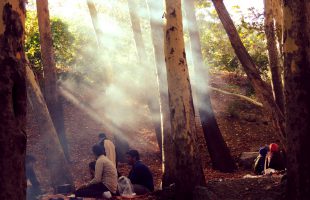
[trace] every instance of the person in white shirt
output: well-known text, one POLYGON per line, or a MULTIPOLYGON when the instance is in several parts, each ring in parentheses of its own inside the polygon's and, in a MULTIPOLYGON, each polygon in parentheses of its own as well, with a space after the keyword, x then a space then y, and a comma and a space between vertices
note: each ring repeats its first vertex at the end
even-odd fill
POLYGON ((95 155, 97 159, 94 165, 90 166, 90 168, 93 168, 95 172, 94 171, 94 176, 92 180, 88 183, 87 184, 82 186, 75 192, 75 196, 77 197, 102 198, 104 193, 109 192, 113 194, 115 194, 117 189, 117 171, 115 166, 113 162, 106 157, 103 148, 99 145, 98 144, 93 146, 92 150, 95 155))
POLYGON ((105 133, 99 133, 98 138, 99 136, 99 140, 98 144, 103 146, 103 147, 105 151, 106 157, 110 159, 114 164, 117 167, 116 153, 115 146, 112 141, 107 138, 105 133))

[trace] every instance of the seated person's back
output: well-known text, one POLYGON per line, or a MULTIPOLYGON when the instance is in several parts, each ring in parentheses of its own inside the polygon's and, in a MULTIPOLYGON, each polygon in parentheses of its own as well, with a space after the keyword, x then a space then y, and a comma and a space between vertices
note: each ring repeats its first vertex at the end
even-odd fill
POLYGON ((116 155, 115 146, 112 141, 107 138, 105 134, 106 133, 99 133, 99 145, 101 145, 104 149, 107 159, 108 158, 113 162, 115 166, 117 166, 116 155))
POLYGON ((153 176, 149 168, 140 161, 140 157, 138 151, 134 150, 131 150, 127 152, 127 158, 128 164, 132 166, 132 168, 130 172, 128 177, 133 185, 134 189, 134 190, 137 194, 141 194, 146 193, 152 191, 154 191, 153 176))

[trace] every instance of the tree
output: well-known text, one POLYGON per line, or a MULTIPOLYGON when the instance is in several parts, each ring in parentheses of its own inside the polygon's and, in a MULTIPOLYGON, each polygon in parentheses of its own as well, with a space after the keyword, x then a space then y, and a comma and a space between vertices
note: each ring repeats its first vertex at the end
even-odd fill
POLYGON ((273 98, 272 92, 268 84, 262 80, 260 76, 259 71, 256 66, 251 57, 247 51, 240 38, 232 20, 230 17, 228 12, 222 0, 212 0, 212 1, 220 19, 234 49, 235 53, 240 61, 247 76, 249 80, 254 88, 256 93, 261 100, 265 108, 269 113, 270 117, 273 121, 274 127, 280 138, 281 143, 285 150, 286 147, 286 136, 284 128, 285 126, 284 116, 278 106, 275 102, 273 98))
MULTIPOLYGON (((98 73, 98 68, 95 68, 103 65, 103 60, 99 59, 98 60, 99 56, 100 55, 105 51, 104 42, 103 44, 104 35, 99 25, 99 19, 95 4, 92 0, 87 0, 87 4, 91 18, 97 41, 98 47, 96 54, 98 54, 92 60, 96 66, 92 66, 90 70, 93 70, 97 75, 98 73)), ((114 140, 116 147, 117 160, 121 162, 125 162, 126 160, 126 156, 125 158, 126 153, 129 149, 129 144, 127 140, 127 139, 117 135, 118 130, 117 132, 114 131, 120 129, 118 126, 116 129, 112 128, 114 129, 109 128, 111 132, 112 132, 114 136, 114 140)), ((99 80, 102 84, 102 81, 105 86, 107 86, 112 82, 111 79, 111 74, 113 74, 113 68, 111 67, 111 63, 109 59, 109 58, 105 60, 104 59, 105 64, 104 69, 104 76, 100 76, 93 82, 96 82, 96 84, 99 80)), ((107 119, 106 115, 104 118, 107 119)))
MULTIPOLYGON (((224 140, 219 128, 214 114, 208 89, 206 88, 196 88, 195 93, 197 94, 198 102, 198 108, 204 135, 208 149, 211 159, 213 168, 225 172, 232 172, 236 167, 235 163, 224 140)), ((200 85, 208 86, 208 81, 207 70, 204 69, 203 59, 201 50, 200 39, 197 22, 196 20, 194 2, 185 0, 184 3, 185 12, 188 20, 189 34, 190 38, 191 50, 194 66, 195 76, 200 85)))
MULTIPOLYGON (((51 24, 51 29, 54 53, 55 57, 56 66, 64 68, 72 65, 76 60, 76 52, 82 45, 80 41, 78 41, 79 35, 73 33, 68 30, 69 24, 61 19, 53 16, 50 20, 51 24)), ((28 59, 36 75, 39 75, 43 77, 43 70, 41 57, 40 46, 40 36, 39 32, 38 23, 37 13, 34 11, 27 11, 27 16, 25 24, 25 29, 26 33, 25 38, 25 52, 28 59)))
MULTIPOLYGON (((145 68, 148 66, 147 61, 147 56, 145 46, 143 41, 142 34, 139 17, 136 12, 138 9, 137 3, 133 0, 128 0, 128 5, 131 22, 134 38, 135 43, 138 56, 139 63, 141 67, 145 68)), ((161 126, 160 105, 160 97, 156 95, 155 99, 155 101, 153 97, 146 97, 147 104, 151 113, 152 117, 152 121, 154 126, 157 140, 160 151, 162 151, 162 143, 161 126)), ((150 81, 152 85, 152 89, 153 88, 158 90, 158 84, 156 84, 155 74, 151 74, 150 77, 150 81)))
POLYGON ((283 31, 283 15, 282 4, 282 0, 272 0, 273 15, 275 23, 275 28, 278 44, 278 50, 281 56, 282 59, 283 57, 283 43, 282 39, 283 31))
POLYGON ((284 14, 284 33, 283 38, 284 44, 283 48, 284 56, 285 92, 285 100, 286 111, 285 115, 286 121, 287 145, 288 150, 287 153, 287 159, 288 179, 287 183, 288 199, 297 200, 305 200, 310 198, 310 158, 304 153, 308 151, 310 144, 310 61, 310 20, 310 6, 309 1, 301 1, 285 0, 283 6, 284 14))
POLYGON ((39 126, 39 130, 41 134, 42 139, 44 143, 47 162, 47 166, 49 170, 52 188, 56 189, 57 186, 65 184, 71 184, 73 187, 73 180, 62 148, 52 121, 48 111, 48 109, 42 94, 39 86, 36 81, 35 77, 32 71, 29 66, 26 67, 27 87, 27 91, 34 109, 35 115, 39 126))
POLYGON ((264 0, 265 12, 265 32, 267 40, 267 46, 269 57, 269 65, 271 74, 272 86, 274 95, 274 99, 277 105, 278 105, 282 112, 284 112, 284 97, 282 81, 281 76, 281 70, 279 56, 277 46, 276 34, 276 30, 274 24, 274 19, 273 2, 275 0, 264 0))
POLYGON ((56 67, 54 55, 53 45, 49 15, 48 4, 48 0, 37 0, 36 2, 37 6, 38 20, 40 36, 40 40, 42 60, 43 65, 44 77, 44 91, 46 103, 61 144, 66 157, 69 161, 69 154, 67 141, 65 133, 64 120, 62 102, 62 100, 58 90, 57 84, 56 67))
POLYGON ((0 2, 0 66, 1 70, 0 77, 0 135, 0 176, 1 182, 0 191, 0 199, 21 200, 26 199, 25 159, 27 137, 25 132, 26 128, 26 93, 25 70, 25 55, 23 47, 24 41, 25 6, 23 0, 5 0, 0 2))
POLYGON ((176 188, 176 199, 192 199, 192 193, 196 185, 205 185, 205 180, 200 160, 196 143, 197 139, 195 121, 195 116, 188 70, 185 51, 183 33, 181 7, 181 0, 166 0, 166 21, 167 19, 165 30, 165 56, 167 71, 169 101, 169 105, 171 116, 171 133, 172 143, 174 150, 171 154, 170 160, 166 159, 165 166, 169 166, 169 169, 174 171, 166 171, 163 173, 172 173, 175 179, 174 181, 176 188))
POLYGON ((94 2, 91 0, 87 0, 87 4, 91 17, 94 29, 96 34, 98 46, 101 48, 102 47, 102 43, 101 39, 102 35, 103 37, 102 32, 99 26, 99 21, 97 12, 94 2))
MULTIPOLYGON (((162 153, 162 163, 165 163, 165 159, 170 159, 169 156, 171 155, 166 155, 162 152, 171 152, 173 151, 168 149, 171 148, 171 137, 170 139, 171 133, 170 117, 169 106, 168 93, 167 82, 167 76, 165 68, 164 47, 164 43, 163 38, 164 36, 162 15, 163 11, 163 2, 156 0, 147 0, 147 3, 150 16, 150 23, 152 40, 154 51, 156 65, 156 69, 158 81, 159 95, 160 102, 161 124, 161 141, 162 145, 161 149, 162 153)), ((162 182, 166 183, 170 181, 167 180, 173 179, 165 175, 162 179, 166 180, 162 182)))

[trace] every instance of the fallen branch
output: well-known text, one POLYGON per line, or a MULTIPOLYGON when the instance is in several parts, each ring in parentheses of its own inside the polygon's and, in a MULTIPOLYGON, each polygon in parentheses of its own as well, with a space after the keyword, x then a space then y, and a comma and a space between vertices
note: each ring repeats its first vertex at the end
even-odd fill
POLYGON ((238 97, 259 107, 263 107, 262 103, 256 101, 246 96, 238 94, 233 93, 219 89, 214 87, 209 86, 207 87, 211 89, 211 90, 219 92, 225 94, 238 97))

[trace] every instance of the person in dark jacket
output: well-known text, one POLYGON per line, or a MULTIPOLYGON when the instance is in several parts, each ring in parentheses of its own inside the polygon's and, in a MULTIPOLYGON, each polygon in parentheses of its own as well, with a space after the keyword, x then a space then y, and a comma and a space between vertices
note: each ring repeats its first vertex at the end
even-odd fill
POLYGON ((267 154, 267 167, 265 168, 269 168, 280 171, 285 169, 285 166, 283 157, 279 149, 279 147, 276 143, 272 143, 269 145, 269 149, 270 149, 268 156, 267 154))
POLYGON ((258 175, 260 175, 264 173, 265 168, 266 156, 268 152, 268 148, 266 145, 265 147, 261 147, 259 150, 259 154, 257 158, 255 160, 254 169, 254 173, 258 175))
POLYGON ((136 150, 130 150, 126 153, 127 159, 127 163, 132 166, 132 168, 130 172, 128 177, 130 180, 133 186, 134 192, 138 195, 145 194, 149 192, 154 191, 153 175, 152 174, 148 167, 141 162, 139 152, 136 150))

